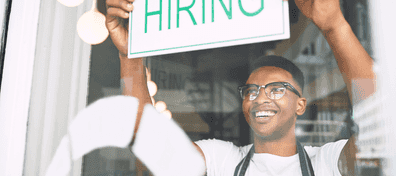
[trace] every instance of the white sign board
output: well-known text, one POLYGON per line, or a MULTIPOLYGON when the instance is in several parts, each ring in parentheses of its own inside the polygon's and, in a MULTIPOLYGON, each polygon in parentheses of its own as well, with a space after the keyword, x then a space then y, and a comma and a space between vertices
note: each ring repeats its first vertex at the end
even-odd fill
POLYGON ((139 0, 134 2, 134 10, 130 13, 129 24, 129 35, 128 58, 134 58, 205 49, 259 42, 286 39, 290 37, 288 2, 283 0, 139 0))

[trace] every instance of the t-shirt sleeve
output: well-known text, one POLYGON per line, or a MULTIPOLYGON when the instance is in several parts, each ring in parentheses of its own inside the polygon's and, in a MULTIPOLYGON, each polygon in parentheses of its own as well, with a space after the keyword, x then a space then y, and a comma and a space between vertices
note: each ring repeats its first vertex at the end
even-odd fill
POLYGON ((231 170, 233 170, 238 163, 242 158, 243 152, 240 147, 235 146, 232 142, 228 142, 220 140, 212 139, 207 140, 202 140, 195 142, 199 146, 203 152, 205 157, 206 167, 206 171, 208 176, 214 175, 218 176, 225 175, 231 170))
POLYGON ((340 154, 343 148, 347 142, 349 140, 338 140, 340 141, 328 143, 321 147, 320 147, 317 158, 319 161, 315 163, 323 165, 322 166, 322 168, 328 168, 321 171, 332 173, 331 175, 337 176, 341 176, 341 175, 338 168, 338 162, 340 154))

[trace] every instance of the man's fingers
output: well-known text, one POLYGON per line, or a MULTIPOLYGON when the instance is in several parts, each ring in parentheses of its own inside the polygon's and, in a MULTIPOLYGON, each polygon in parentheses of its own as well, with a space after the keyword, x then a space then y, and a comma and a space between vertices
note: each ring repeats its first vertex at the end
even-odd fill
POLYGON ((119 8, 111 7, 107 9, 107 15, 109 16, 118 17, 126 19, 129 17, 129 13, 128 12, 121 9, 119 8))
POLYGON ((124 11, 131 12, 133 9, 133 4, 131 3, 135 0, 106 0, 106 3, 109 8, 114 7, 123 9, 124 11))

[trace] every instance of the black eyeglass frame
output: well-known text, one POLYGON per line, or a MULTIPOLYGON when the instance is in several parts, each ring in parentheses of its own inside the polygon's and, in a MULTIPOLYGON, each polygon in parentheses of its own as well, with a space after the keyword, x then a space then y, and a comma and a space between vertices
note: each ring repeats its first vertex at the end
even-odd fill
MULTIPOLYGON (((273 83, 269 83, 265 85, 260 86, 256 84, 250 84, 239 86, 238 89, 240 93, 242 99, 244 99, 244 97, 242 93, 243 89, 243 88, 247 87, 256 86, 258 90, 258 92, 257 96, 259 95, 260 91, 261 88, 263 87, 265 91, 265 88, 269 85, 278 84, 282 84, 287 89, 288 89, 297 95, 301 98, 301 95, 290 83, 286 82, 271 82, 273 83)), ((265 92, 265 93, 268 98, 267 92, 265 92)), ((257 98, 256 96, 255 100, 257 98)), ((283 98, 283 95, 282 96, 283 98)))

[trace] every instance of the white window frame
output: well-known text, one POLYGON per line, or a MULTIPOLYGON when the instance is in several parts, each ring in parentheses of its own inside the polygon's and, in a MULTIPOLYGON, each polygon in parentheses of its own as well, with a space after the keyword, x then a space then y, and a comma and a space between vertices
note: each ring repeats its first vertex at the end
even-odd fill
MULTIPOLYGON (((66 133, 67 126, 79 110, 85 107, 88 89, 88 82, 90 55, 91 46, 83 42, 77 35, 76 26, 79 17, 91 8, 92 0, 87 0, 81 5, 77 7, 66 7, 54 0, 19 0, 12 2, 11 12, 8 29, 8 35, 3 74, 2 86, 0 94, 0 142, 0 175, 43 175, 53 156, 62 136, 66 133)), ((73 169, 70 175, 81 175, 82 159, 73 163, 73 169)))
POLYGON ((394 113, 396 94, 393 90, 396 90, 396 69, 394 69, 396 62, 394 54, 394 42, 396 39, 396 32, 395 34, 393 23, 389 22, 393 19, 394 8, 396 5, 396 1, 381 0, 373 1, 367 0, 370 24, 370 28, 371 45, 373 49, 373 54, 372 56, 379 65, 374 65, 374 70, 377 75, 376 81, 377 87, 376 93, 381 97, 380 101, 382 101, 382 110, 381 115, 386 125, 385 128, 385 158, 386 165, 383 165, 382 171, 384 175, 396 175, 396 147, 395 149, 396 140, 395 136, 396 132, 396 119, 394 113))
POLYGON ((31 91, 30 90, 32 81, 33 65, 36 40, 37 24, 40 0, 22 0, 12 2, 8 31, 7 46, 5 55, 3 75, 0 103, 0 140, 2 143, 0 146, 0 175, 22 175, 25 149, 26 134, 29 103, 31 91))

